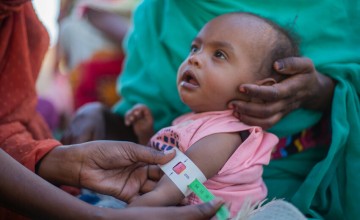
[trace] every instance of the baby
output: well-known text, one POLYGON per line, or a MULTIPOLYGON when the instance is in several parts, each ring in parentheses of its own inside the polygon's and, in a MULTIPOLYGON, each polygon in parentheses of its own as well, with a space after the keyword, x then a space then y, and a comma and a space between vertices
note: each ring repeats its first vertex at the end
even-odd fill
MULTIPOLYGON (((147 144, 160 150, 170 147, 177 147, 182 151, 195 163, 208 179, 204 184, 215 196, 220 197, 230 204, 230 210, 232 217, 236 214, 245 200, 256 202, 264 199, 268 193, 262 178, 263 166, 269 163, 272 151, 279 139, 274 135, 264 131, 259 127, 245 125, 234 116, 227 106, 231 100, 246 99, 238 90, 240 84, 251 83, 259 85, 271 85, 281 80, 281 76, 274 71, 272 65, 276 59, 298 55, 297 46, 284 30, 272 22, 253 14, 243 13, 230 13, 215 18, 206 24, 192 42, 190 54, 178 69, 177 86, 182 101, 189 106, 193 113, 187 114, 175 119, 172 126, 162 129, 153 136, 153 120, 150 110, 144 105, 138 104, 126 114, 125 123, 133 126, 135 132, 138 136, 140 143, 147 144)), ((163 176, 154 190, 139 197, 132 201, 128 206, 155 206, 178 205, 184 198, 183 194, 167 176, 163 176)), ((186 200, 190 203, 197 203, 201 201, 193 194, 186 200)))

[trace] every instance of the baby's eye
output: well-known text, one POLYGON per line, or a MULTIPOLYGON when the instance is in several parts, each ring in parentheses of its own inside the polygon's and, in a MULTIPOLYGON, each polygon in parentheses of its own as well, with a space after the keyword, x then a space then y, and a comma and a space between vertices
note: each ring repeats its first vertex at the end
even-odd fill
POLYGON ((192 53, 196 53, 199 49, 196 45, 192 45, 190 51, 192 53))
POLYGON ((216 50, 218 51, 215 51, 214 56, 221 59, 227 59, 226 54, 220 50, 216 50))

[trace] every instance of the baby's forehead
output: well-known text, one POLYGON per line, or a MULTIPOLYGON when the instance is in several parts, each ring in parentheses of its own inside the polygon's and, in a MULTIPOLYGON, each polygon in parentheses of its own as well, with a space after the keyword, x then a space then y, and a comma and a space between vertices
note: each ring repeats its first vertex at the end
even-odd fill
POLYGON ((271 25, 264 19, 255 15, 246 13, 228 13, 230 14, 226 14, 216 17, 207 24, 211 27, 208 28, 217 28, 221 27, 226 28, 230 31, 235 32, 240 31, 238 32, 243 32, 248 33, 252 31, 259 32, 269 32, 276 31, 272 25, 271 25))
POLYGON ((247 45, 247 47, 252 47, 255 49, 261 48, 262 51, 267 50, 272 43, 275 42, 278 35, 278 31, 272 25, 262 18, 256 16, 251 14, 243 13, 231 13, 216 17, 207 24, 202 31, 206 34, 204 35, 206 38, 222 40, 228 40, 233 43, 240 43, 241 46, 247 45))
POLYGON ((234 13, 219 16, 209 22, 199 34, 198 36, 206 42, 218 41, 222 42, 226 42, 234 47, 234 56, 239 56, 243 58, 247 56, 251 61, 255 63, 253 66, 261 65, 262 61, 266 58, 276 42, 277 42, 278 30, 265 20, 252 14, 234 13))

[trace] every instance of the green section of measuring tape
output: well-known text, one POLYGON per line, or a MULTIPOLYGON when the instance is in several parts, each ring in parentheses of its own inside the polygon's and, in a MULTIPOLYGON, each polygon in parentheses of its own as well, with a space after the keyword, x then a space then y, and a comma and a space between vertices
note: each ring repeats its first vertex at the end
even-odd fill
MULTIPOLYGON (((214 199, 216 197, 197 179, 195 179, 188 187, 204 202, 208 202, 214 199)), ((229 218, 230 214, 229 210, 224 205, 217 211, 216 215, 218 220, 225 220, 229 218)))

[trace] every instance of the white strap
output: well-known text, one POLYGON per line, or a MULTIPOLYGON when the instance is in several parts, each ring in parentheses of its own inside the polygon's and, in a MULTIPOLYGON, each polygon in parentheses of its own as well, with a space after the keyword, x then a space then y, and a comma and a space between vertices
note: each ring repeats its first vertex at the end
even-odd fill
POLYGON ((202 172, 185 154, 181 152, 178 148, 174 147, 176 151, 176 155, 171 161, 166 164, 159 166, 163 171, 175 184, 185 196, 185 197, 189 195, 191 191, 188 187, 196 178, 202 183, 207 180, 205 176, 202 172))

